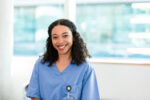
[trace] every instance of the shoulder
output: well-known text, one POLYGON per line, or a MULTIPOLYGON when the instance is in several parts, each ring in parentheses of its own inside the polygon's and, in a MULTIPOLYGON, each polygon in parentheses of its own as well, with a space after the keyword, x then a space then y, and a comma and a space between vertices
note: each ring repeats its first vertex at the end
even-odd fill
POLYGON ((43 71, 48 69, 49 67, 48 68, 48 63, 43 63, 45 64, 42 63, 43 57, 44 56, 42 56, 38 57, 35 61, 33 71, 37 72, 40 73, 38 72, 43 72, 43 71))
POLYGON ((42 62, 43 58, 43 56, 39 56, 36 60, 35 64, 40 64, 42 62))
POLYGON ((84 62, 78 66, 81 67, 84 69, 86 73, 91 73, 89 72, 94 71, 94 69, 92 65, 88 62, 84 62))
POLYGON ((44 65, 42 64, 43 56, 39 56, 36 60, 34 65, 36 69, 37 68, 39 68, 37 67, 44 65))
POLYGON ((85 70, 84 75, 83 83, 85 84, 87 81, 88 80, 92 77, 93 77, 94 74, 95 76, 95 71, 93 66, 88 62, 84 62, 83 65, 85 70))
POLYGON ((93 66, 88 62, 84 62, 80 65, 83 66, 88 69, 93 69, 93 66))

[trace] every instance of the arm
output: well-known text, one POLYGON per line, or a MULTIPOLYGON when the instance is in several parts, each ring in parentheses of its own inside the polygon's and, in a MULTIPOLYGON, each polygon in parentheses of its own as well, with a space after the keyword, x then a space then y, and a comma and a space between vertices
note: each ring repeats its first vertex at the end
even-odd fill
POLYGON ((39 86, 40 88, 39 83, 39 69, 38 64, 39 66, 39 62, 38 60, 35 64, 32 74, 29 85, 28 87, 26 96, 33 99, 34 100, 41 100, 36 98, 41 98, 40 90, 39 86))
POLYGON ((42 100, 38 98, 37 98, 33 98, 30 100, 42 100))
POLYGON ((93 68, 89 68, 85 75, 84 80, 82 92, 82 99, 80 100, 100 100, 99 92, 98 87, 96 76, 95 72, 93 68))

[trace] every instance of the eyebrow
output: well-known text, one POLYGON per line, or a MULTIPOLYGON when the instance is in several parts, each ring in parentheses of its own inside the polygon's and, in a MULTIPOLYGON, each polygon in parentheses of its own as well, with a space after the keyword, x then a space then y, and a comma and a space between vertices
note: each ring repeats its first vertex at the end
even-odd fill
MULTIPOLYGON (((68 32, 64 32, 61 34, 68 34, 68 32)), ((54 34, 52 33, 53 36, 57 35, 55 32, 54 34)))
POLYGON ((51 35, 53 36, 58 35, 54 33, 54 34, 51 35))
POLYGON ((68 34, 68 32, 64 32, 61 34, 68 34))

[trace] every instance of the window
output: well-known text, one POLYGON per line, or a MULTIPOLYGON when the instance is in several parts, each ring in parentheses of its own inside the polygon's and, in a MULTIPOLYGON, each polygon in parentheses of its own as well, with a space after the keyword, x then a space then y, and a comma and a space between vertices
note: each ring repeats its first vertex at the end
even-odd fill
MULTIPOLYGON (((105 1, 91 0, 85 0, 82 2, 77 0, 76 4, 76 24, 79 31, 86 42, 90 53, 93 57, 112 58, 150 58, 150 2, 145 2, 141 0, 141 2, 119 2, 119 0, 114 2, 105 1)), ((65 3, 71 1, 65 0, 65 2, 57 2, 57 0, 54 2, 49 2, 45 0, 42 3, 32 2, 32 4, 28 3, 25 3, 26 5, 19 4, 15 5, 14 16, 15 21, 14 22, 14 55, 23 55, 36 56, 42 54, 44 51, 45 45, 45 41, 47 37, 47 30, 50 23, 56 19, 60 18, 64 18, 65 14, 65 3)), ((69 5, 67 9, 72 8, 69 5)), ((17 3, 20 0, 16 0, 17 3)))
POLYGON ((78 3, 77 6, 77 11, 76 20, 79 30, 82 35, 88 46, 88 48, 93 57, 118 58, 150 58, 150 3, 78 3))
POLYGON ((64 16, 64 6, 63 4, 55 3, 55 4, 37 5, 29 5, 19 6, 15 6, 14 13, 14 50, 14 55, 34 56, 40 55, 44 52, 45 44, 47 37, 48 34, 47 33, 48 27, 50 23, 59 18, 65 17, 64 16))

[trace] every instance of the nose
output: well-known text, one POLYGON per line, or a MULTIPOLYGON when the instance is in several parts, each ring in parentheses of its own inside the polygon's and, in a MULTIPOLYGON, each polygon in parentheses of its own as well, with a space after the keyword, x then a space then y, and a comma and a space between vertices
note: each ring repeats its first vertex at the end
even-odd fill
POLYGON ((61 43, 59 44, 63 43, 64 39, 63 41, 63 38, 60 37, 58 40, 58 43, 61 43))

